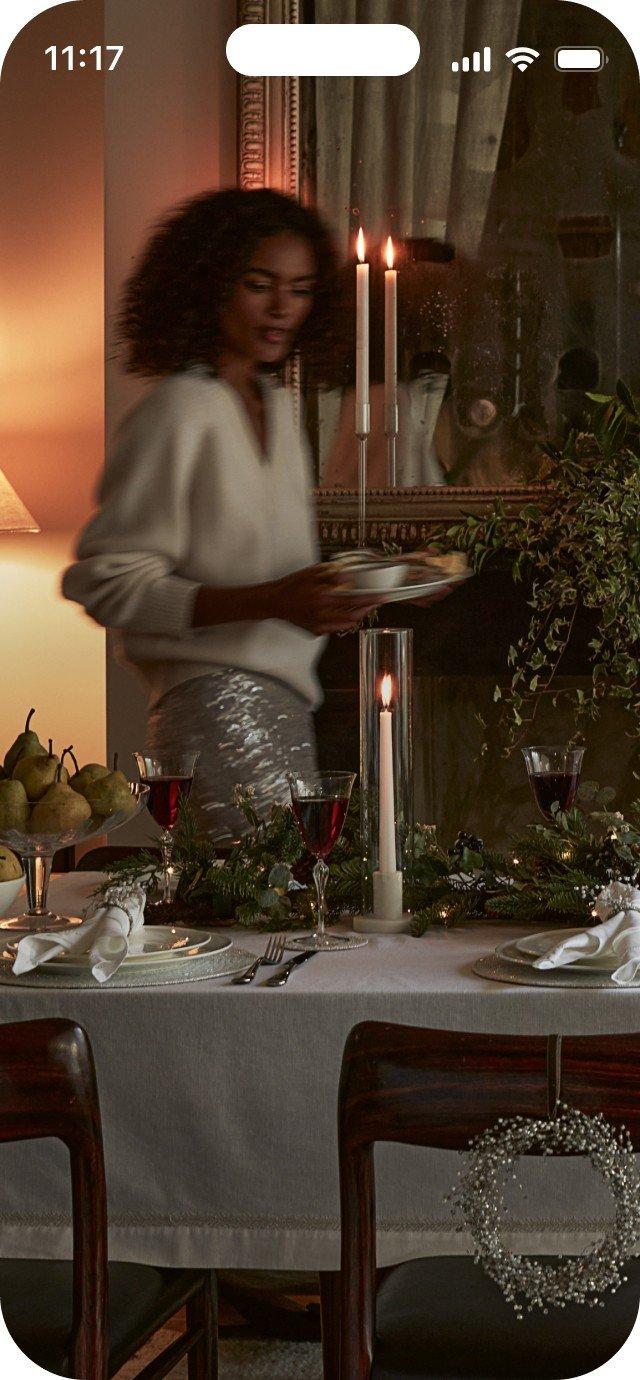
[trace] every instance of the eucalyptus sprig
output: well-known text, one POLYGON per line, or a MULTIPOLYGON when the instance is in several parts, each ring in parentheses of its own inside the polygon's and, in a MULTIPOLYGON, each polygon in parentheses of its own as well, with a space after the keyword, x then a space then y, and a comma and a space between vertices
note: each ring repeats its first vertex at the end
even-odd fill
POLYGON ((528 629, 507 652, 512 681, 506 690, 496 685, 494 699, 502 702, 502 723, 507 731, 507 748, 512 748, 529 733, 543 698, 568 701, 573 708, 577 734, 588 720, 597 718, 606 697, 621 700, 629 712, 632 732, 640 733, 640 411, 626 384, 619 382, 616 397, 589 395, 594 408, 591 432, 572 433, 562 453, 549 444, 543 447, 547 460, 542 478, 549 492, 540 502, 525 505, 514 518, 497 499, 487 516, 468 515, 443 534, 447 547, 467 551, 476 572, 498 555, 508 556, 514 582, 530 581, 528 605, 531 611, 528 629), (590 688, 558 687, 557 680, 579 608, 589 611, 593 628, 590 643, 591 681, 590 688))

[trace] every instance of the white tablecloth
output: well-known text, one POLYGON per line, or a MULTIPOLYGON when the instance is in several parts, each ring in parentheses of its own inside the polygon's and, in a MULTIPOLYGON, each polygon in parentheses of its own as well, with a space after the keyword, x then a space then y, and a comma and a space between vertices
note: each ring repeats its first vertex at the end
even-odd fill
MULTIPOLYGON (((94 1048, 101 1100, 109 1198, 111 1258, 164 1264, 263 1269, 336 1269, 339 1262, 339 1210, 336 1135, 337 1086, 344 1040, 356 1021, 376 1019, 444 1028, 532 1034, 630 1032, 640 1028, 640 991, 530 989, 485 981, 472 973, 473 960, 519 930, 480 927, 412 937, 372 938, 365 949, 313 957, 282 990, 232 986, 226 979, 165 988, 70 990, 0 988, 3 1022, 55 1015, 76 1019, 87 1029, 94 1048)), ((377 1151, 380 1264, 427 1253, 455 1253, 469 1249, 469 1240, 456 1231, 445 1197, 460 1167, 456 1154, 382 1145, 377 1151)), ((0 1147, 0 1255, 67 1255, 71 1253, 69 1184, 65 1150, 51 1142, 0 1147)), ((522 1250, 580 1249, 612 1214, 607 1191, 587 1165, 567 1161, 523 1163, 524 1192, 513 1198, 510 1240, 522 1250)), ((50 899, 61 909, 77 909, 96 884, 95 873, 54 879, 50 899)), ((261 951, 266 938, 241 930, 241 945, 261 951)))

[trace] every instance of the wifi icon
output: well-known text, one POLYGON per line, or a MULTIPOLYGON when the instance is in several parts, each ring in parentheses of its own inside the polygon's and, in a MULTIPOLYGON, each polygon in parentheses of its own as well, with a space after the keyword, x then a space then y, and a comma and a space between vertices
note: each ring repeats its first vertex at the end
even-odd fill
POLYGON ((521 46, 512 49, 505 54, 506 58, 516 67, 522 72, 526 71, 535 61, 541 54, 532 47, 521 46))

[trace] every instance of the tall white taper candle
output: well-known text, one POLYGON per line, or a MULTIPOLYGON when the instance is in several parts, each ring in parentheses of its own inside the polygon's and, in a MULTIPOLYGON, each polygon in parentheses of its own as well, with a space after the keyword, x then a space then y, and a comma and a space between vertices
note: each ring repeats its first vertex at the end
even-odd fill
POLYGON ((394 251, 391 237, 387 239, 386 254, 387 269, 385 273, 385 430, 388 436, 396 436, 398 431, 397 342, 397 271, 394 267, 394 251))
POLYGON ((379 783, 379 860, 378 869, 381 874, 388 874, 396 871, 395 809, 394 784, 393 735, 393 716, 390 706, 393 686, 391 675, 385 675, 382 680, 381 692, 383 707, 380 712, 379 783))
POLYGON ((363 231, 360 227, 357 243, 358 263, 356 268, 357 280, 356 307, 356 424, 355 428, 357 436, 368 436, 370 429, 369 365, 369 264, 365 260, 365 247, 363 231))

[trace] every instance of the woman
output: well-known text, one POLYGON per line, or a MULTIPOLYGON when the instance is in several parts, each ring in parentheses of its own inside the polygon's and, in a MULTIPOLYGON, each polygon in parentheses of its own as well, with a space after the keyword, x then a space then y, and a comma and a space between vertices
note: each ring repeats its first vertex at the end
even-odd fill
POLYGON ((80 537, 76 563, 64 573, 63 594, 82 604, 100 624, 118 631, 121 656, 143 679, 149 698, 148 750, 154 753, 196 749, 201 753, 192 795, 201 828, 216 838, 235 836, 246 825, 232 801, 235 786, 253 786, 258 810, 287 797, 286 772, 313 770, 315 759, 312 713, 321 697, 315 668, 327 633, 354 628, 371 607, 371 599, 354 599, 333 567, 319 565, 309 457, 291 401, 276 375, 294 348, 307 348, 320 332, 335 262, 329 236, 315 213, 273 190, 231 190, 194 197, 169 216, 152 235, 125 289, 120 327, 129 371, 154 378, 157 383, 124 419, 101 488, 99 509, 80 537))

